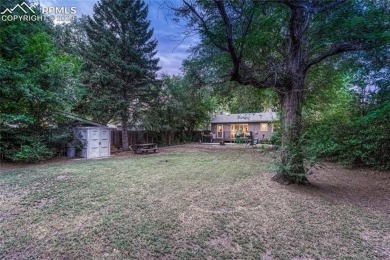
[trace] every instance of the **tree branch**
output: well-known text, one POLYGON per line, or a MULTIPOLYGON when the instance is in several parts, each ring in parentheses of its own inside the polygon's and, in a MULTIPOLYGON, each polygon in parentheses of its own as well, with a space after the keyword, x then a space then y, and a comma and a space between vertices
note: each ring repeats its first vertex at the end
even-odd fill
POLYGON ((248 35, 253 21, 254 13, 252 10, 251 15, 250 13, 246 26, 245 24, 245 20, 244 18, 242 29, 242 41, 240 45, 239 56, 240 59, 242 59, 243 55, 243 51, 245 47, 246 39, 246 38, 248 35))
POLYGON ((336 43, 338 44, 333 44, 329 49, 316 57, 313 58, 306 63, 305 70, 309 69, 311 66, 316 64, 322 61, 331 56, 345 52, 352 51, 356 51, 365 50, 369 48, 367 45, 356 43, 336 43))
POLYGON ((347 1, 348 0, 335 0, 329 4, 326 5, 321 7, 314 7, 310 8, 314 13, 318 13, 323 12, 330 9, 334 8, 334 7, 347 1))
MULTIPOLYGON (((209 39, 216 47, 225 52, 229 52, 229 50, 224 46, 215 41, 215 36, 210 30, 207 25, 206 21, 204 19, 197 11, 194 6, 193 6, 185 0, 183 0, 183 4, 194 14, 199 21, 201 25, 209 39)), ((179 12, 181 11, 177 9, 174 11, 179 11, 179 12)))
POLYGON ((274 3, 281 3, 287 6, 292 9, 301 8, 308 9, 308 8, 307 4, 302 4, 296 3, 290 0, 280 0, 278 1, 274 1, 274 3))
MULTIPOLYGON (((199 25, 204 31, 209 41, 217 48, 229 54, 233 67, 229 76, 231 81, 234 81, 242 85, 251 85, 257 88, 276 88, 275 74, 269 74, 259 80, 250 73, 246 73, 244 68, 242 66, 243 51, 246 38, 250 32, 250 29, 254 19, 254 10, 251 11, 249 15, 242 20, 241 42, 240 45, 236 46, 234 40, 232 18, 230 17, 224 0, 212 0, 219 15, 218 20, 222 22, 224 31, 224 40, 223 45, 214 40, 215 34, 213 34, 208 26, 208 19, 196 9, 196 5, 191 3, 187 0, 182 0, 184 7, 174 10, 188 17, 191 12, 193 19, 197 20, 199 25)), ((253 5, 257 5, 259 2, 253 0, 253 5)), ((232 7, 234 11, 239 13, 239 10, 235 9, 232 7)), ((278 0, 279 3, 287 0, 278 0)), ((269 2, 276 2, 274 0, 269 2)))
POLYGON ((307 3, 299 3, 298 1, 288 0, 277 0, 273 1, 270 1, 276 3, 281 3, 291 8, 303 8, 313 13, 320 13, 333 8, 338 5, 343 3, 347 1, 348 0, 335 0, 329 4, 323 6, 317 7, 315 7, 313 6, 316 1, 317 0, 313 0, 313 3, 305 2, 307 3))
POLYGON ((233 64, 234 69, 233 70, 232 74, 238 74, 241 60, 238 56, 236 52, 236 50, 233 43, 233 38, 232 25, 228 16, 226 12, 225 6, 222 0, 216 0, 214 1, 217 6, 219 12, 223 21, 224 25, 225 25, 226 37, 228 48, 233 64))
POLYGON ((245 85, 245 86, 249 85, 256 88, 260 89, 263 88, 267 88, 274 87, 275 83, 276 82, 271 82, 271 80, 267 79, 268 80, 263 80, 261 81, 253 77, 249 77, 243 78, 242 77, 236 80, 234 78, 233 81, 235 81, 241 85, 245 85), (271 86, 272 85, 274 86, 271 86))

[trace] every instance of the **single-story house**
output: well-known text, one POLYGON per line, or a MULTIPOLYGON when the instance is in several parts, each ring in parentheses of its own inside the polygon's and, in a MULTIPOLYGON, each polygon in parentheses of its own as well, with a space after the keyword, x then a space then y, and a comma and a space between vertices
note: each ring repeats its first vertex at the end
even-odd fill
POLYGON ((222 114, 216 115, 212 118, 211 123, 211 131, 215 136, 217 140, 234 141, 237 136, 237 132, 242 134, 244 136, 248 136, 251 130, 253 135, 260 140, 270 139, 271 136, 274 130, 274 126, 273 122, 277 120, 277 113, 268 111, 267 112, 255 113, 229 114, 222 114))

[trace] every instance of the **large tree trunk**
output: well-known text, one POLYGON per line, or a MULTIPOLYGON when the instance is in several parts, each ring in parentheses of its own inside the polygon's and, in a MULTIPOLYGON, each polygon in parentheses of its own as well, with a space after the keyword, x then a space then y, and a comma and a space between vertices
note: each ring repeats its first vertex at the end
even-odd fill
POLYGON ((171 146, 173 142, 173 139, 172 130, 170 130, 168 131, 167 132, 168 146, 171 146))
POLYGON ((281 183, 295 183, 302 184, 308 182, 305 172, 304 163, 304 159, 301 142, 302 120, 302 104, 304 92, 304 83, 306 74, 306 70, 305 66, 306 62, 309 43, 306 32, 310 16, 307 10, 303 7, 304 1, 298 1, 296 6, 290 5, 291 10, 289 22, 289 33, 287 49, 288 50, 286 72, 283 87, 278 91, 282 113, 281 118, 281 161, 278 173, 273 179, 281 183))
POLYGON ((308 182, 305 173, 304 163, 301 142, 302 118, 301 119, 303 91, 303 79, 299 80, 293 82, 286 92, 280 92, 279 96, 282 111, 281 118, 281 159, 277 175, 272 178, 280 183, 287 184, 295 183, 302 184, 308 182))
POLYGON ((121 116, 122 124, 122 145, 123 151, 128 151, 130 150, 129 145, 128 134, 128 130, 129 110, 129 106, 128 106, 130 98, 129 98, 126 85, 124 85, 122 91, 124 92, 122 92, 124 104, 122 108, 121 116))
POLYGON ((122 118, 122 145, 123 151, 128 151, 129 149, 128 131, 128 119, 126 116, 122 118))

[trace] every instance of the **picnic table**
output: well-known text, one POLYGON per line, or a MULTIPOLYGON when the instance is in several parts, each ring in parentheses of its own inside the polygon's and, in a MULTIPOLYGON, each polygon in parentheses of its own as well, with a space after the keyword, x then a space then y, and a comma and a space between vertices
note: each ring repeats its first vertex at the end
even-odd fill
POLYGON ((131 146, 131 147, 135 153, 143 153, 151 151, 154 151, 156 153, 158 149, 156 143, 147 143, 145 144, 136 144, 131 146))

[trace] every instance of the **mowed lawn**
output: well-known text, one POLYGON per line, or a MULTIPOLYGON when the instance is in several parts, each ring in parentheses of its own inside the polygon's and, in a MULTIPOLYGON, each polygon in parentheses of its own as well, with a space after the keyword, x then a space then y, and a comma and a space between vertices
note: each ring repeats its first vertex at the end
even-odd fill
MULTIPOLYGON (((390 259, 390 217, 389 212, 367 199, 372 204, 354 203, 353 191, 350 199, 343 198, 341 185, 339 195, 324 187, 338 185, 316 181, 316 176, 326 175, 327 170, 312 175, 313 187, 282 186, 270 180, 273 174, 270 169, 271 155, 260 150, 235 146, 212 146, 208 148, 187 145, 153 155, 133 155, 100 160, 85 160, 43 165, 0 172, 0 259, 46 258, 87 259, 99 258, 112 259, 128 258, 147 259, 153 258, 176 259, 194 258, 279 259, 333 259, 337 258, 390 259)), ((384 183, 389 180, 378 181, 379 193, 385 203, 389 194, 384 183)))

